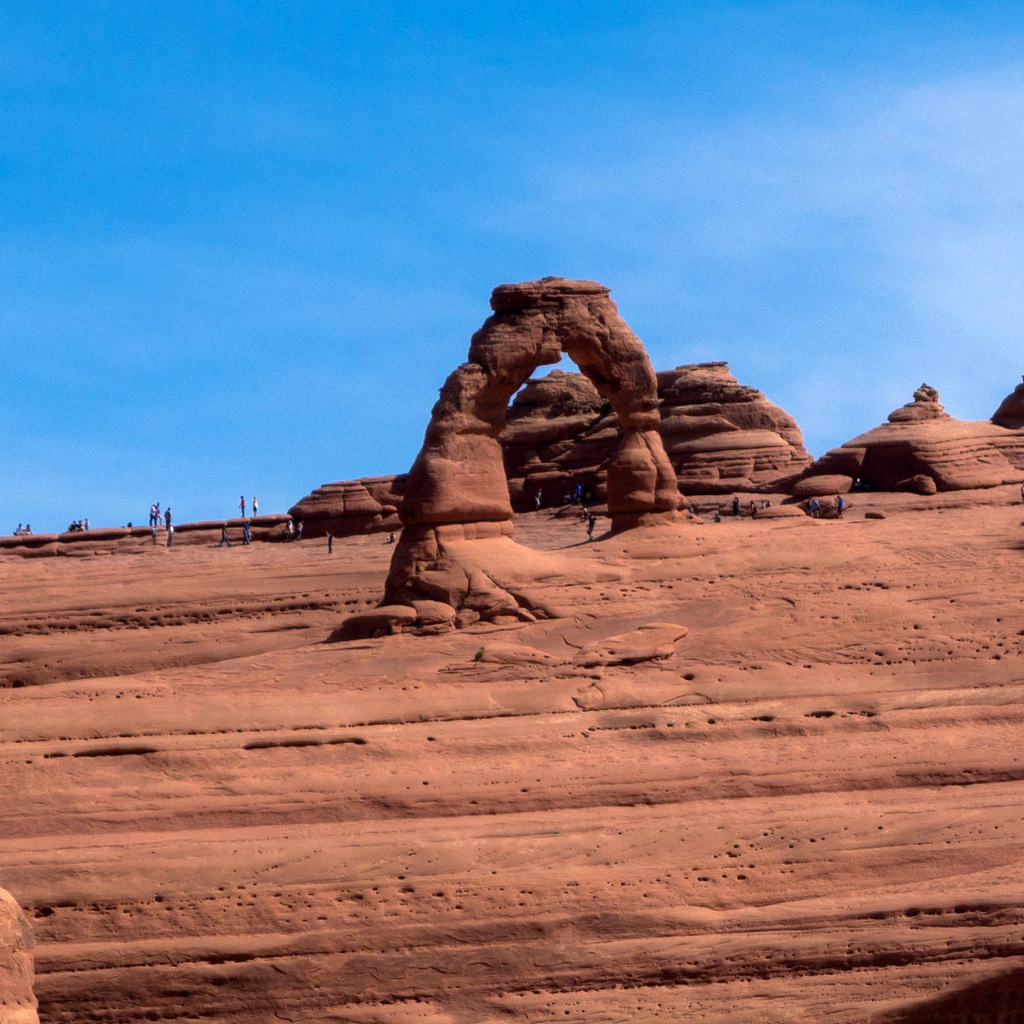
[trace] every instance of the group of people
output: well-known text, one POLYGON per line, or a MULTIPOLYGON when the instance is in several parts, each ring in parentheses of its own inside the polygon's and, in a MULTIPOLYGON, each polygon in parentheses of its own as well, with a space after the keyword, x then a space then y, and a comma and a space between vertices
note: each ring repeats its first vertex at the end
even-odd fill
MULTIPOLYGON (((301 541, 303 529, 302 520, 293 520, 289 518, 285 524, 286 540, 290 541, 295 540, 301 541)), ((245 518, 242 525, 242 546, 250 545, 252 538, 250 519, 245 518)), ((228 525, 225 521, 221 527, 220 541, 218 546, 232 546, 228 531, 228 525)), ((329 548, 332 544, 330 534, 328 534, 329 548)), ((253 502, 254 514, 256 507, 256 500, 254 497, 253 502)))
POLYGON ((20 522, 13 533, 14 536, 31 535, 32 531, 30 524, 25 523, 24 527, 20 522))
MULTIPOLYGON (((759 505, 754 499, 751 499, 745 508, 741 504, 740 500, 738 496, 733 496, 732 503, 732 514, 737 517, 743 514, 756 517, 758 510, 763 510, 771 507, 771 501, 767 499, 762 499, 759 505)), ((720 522, 720 512, 716 520, 720 522)))
POLYGON ((170 507, 167 507, 161 515, 160 502, 155 502, 150 506, 149 525, 154 531, 162 522, 168 532, 172 532, 172 512, 170 507))
POLYGON ((72 521, 68 526, 66 532, 80 532, 89 530, 89 522, 88 518, 72 521))
POLYGON ((824 505, 816 498, 811 499, 807 506, 807 510, 811 517, 816 518, 820 518, 824 516, 828 510, 834 510, 838 518, 842 518, 845 506, 845 502, 842 495, 836 495, 834 502, 824 505))
POLYGON ((572 491, 566 494, 563 498, 563 505, 574 504, 584 506, 593 502, 594 498, 593 492, 588 488, 584 488, 581 483, 576 482, 572 491))
MULTIPOLYGON (((243 524, 243 533, 242 542, 243 546, 248 546, 251 542, 251 529, 249 521, 245 520, 243 524)), ((227 523, 222 523, 220 542, 218 546, 231 546, 231 542, 228 535, 227 523)))
MULTIPOLYGON (((246 513, 246 499, 244 495, 241 495, 239 501, 240 516, 245 519, 246 513)), ((251 509, 252 518, 258 516, 258 503, 256 495, 252 496, 251 509)))
POLYGON ((159 501, 151 504, 149 515, 149 525, 151 529, 164 525, 170 531, 172 524, 172 511, 169 506, 161 514, 159 501))

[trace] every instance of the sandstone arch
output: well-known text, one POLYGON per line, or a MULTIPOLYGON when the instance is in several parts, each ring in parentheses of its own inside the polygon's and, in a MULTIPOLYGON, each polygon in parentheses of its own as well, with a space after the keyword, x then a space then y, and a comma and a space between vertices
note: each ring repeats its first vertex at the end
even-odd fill
MULTIPOLYGON (((657 379, 643 345, 618 313, 607 288, 595 282, 551 278, 497 287, 491 297, 492 314, 471 340, 468 361, 455 369, 444 383, 427 428, 423 446, 409 473, 400 513, 404 528, 391 562, 383 608, 376 613, 380 623, 403 612, 420 624, 449 628, 452 616, 458 624, 508 615, 531 618, 539 609, 494 577, 485 564, 496 553, 475 542, 512 541, 512 512, 499 440, 510 398, 539 366, 559 362, 563 351, 576 363, 618 415, 622 436, 608 468, 607 495, 613 531, 675 514, 685 504, 659 434, 657 379)), ((521 562, 527 549, 517 548, 519 555, 503 554, 521 562)), ((527 570, 521 564, 508 567, 510 575, 527 570)))

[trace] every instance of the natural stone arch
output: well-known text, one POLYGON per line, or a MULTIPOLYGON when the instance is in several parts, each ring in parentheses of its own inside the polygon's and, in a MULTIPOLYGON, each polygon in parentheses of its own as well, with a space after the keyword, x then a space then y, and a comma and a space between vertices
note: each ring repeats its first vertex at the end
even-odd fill
MULTIPOLYGON (((618 416, 622 435, 608 467, 607 498, 613 532, 674 515, 685 505, 660 437, 657 379, 642 343, 619 315, 606 287, 594 282, 549 277, 536 281, 498 286, 491 295, 492 314, 472 337, 468 361, 455 369, 442 386, 421 450, 407 477, 400 514, 404 528, 392 559, 382 609, 350 620, 345 636, 407 626, 449 628, 453 619, 459 624, 511 615, 528 619, 544 613, 523 596, 495 577, 486 562, 509 561, 492 543, 512 538, 512 511, 499 439, 511 397, 538 367, 559 362, 564 351, 593 383, 618 416)), ((528 549, 516 548, 520 562, 528 549)))

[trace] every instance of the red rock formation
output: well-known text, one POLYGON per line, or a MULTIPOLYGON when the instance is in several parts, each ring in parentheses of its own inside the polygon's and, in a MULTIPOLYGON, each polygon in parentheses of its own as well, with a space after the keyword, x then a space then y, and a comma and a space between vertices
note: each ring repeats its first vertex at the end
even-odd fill
POLYGON ((499 436, 505 426, 509 400, 539 366, 559 362, 563 351, 573 359, 617 417, 621 434, 606 463, 607 503, 614 531, 675 512, 685 504, 658 432, 660 420, 656 377, 641 343, 621 318, 605 287, 594 282, 547 278, 537 281, 499 286, 490 297, 493 314, 472 338, 468 362, 455 369, 443 385, 421 449, 407 477, 400 514, 404 527, 387 580, 384 606, 411 606, 418 600, 445 603, 457 611, 456 623, 532 614, 521 595, 515 595, 488 571, 486 561, 521 561, 509 544, 512 534, 512 511, 499 436), (475 541, 488 541, 491 547, 470 544, 475 541))
MULTIPOLYGON (((739 384, 724 361, 683 366, 657 373, 661 437, 682 493, 785 492, 810 463, 797 422, 755 388, 739 384)), ((507 411, 505 427, 499 435, 511 504, 518 511, 534 509, 536 493, 540 492, 542 508, 560 505, 578 482, 592 491, 599 502, 606 499, 608 466, 622 435, 615 412, 584 374, 554 370, 544 377, 527 380, 507 411)), ((305 536, 318 536, 329 530, 337 536, 400 528, 397 507, 407 479, 405 474, 325 484, 291 507, 289 514, 306 522, 305 536)))
POLYGON ((1005 428, 1017 430, 1024 427, 1024 377, 1022 383, 1017 385, 1013 392, 1005 398, 992 418, 992 423, 1005 428))
POLYGON ((324 484, 289 508, 289 514, 293 519, 303 521, 304 537, 319 537, 330 533, 335 536, 343 536, 399 529, 401 525, 398 515, 406 478, 405 474, 397 476, 380 476, 324 484))
MULTIPOLYGON (((810 463, 797 422, 755 388, 740 385, 724 362, 685 365, 657 374, 661 436, 682 493, 776 492, 787 489, 810 463)), ((559 504, 578 480, 602 499, 606 490, 607 465, 620 434, 612 410, 583 376, 554 371, 545 378, 529 381, 513 402, 502 438, 513 506, 520 510, 531 508, 539 490, 543 505, 559 504)))
MULTIPOLYGON (((989 487, 1024 480, 1024 430, 1010 430, 994 421, 962 421, 949 416, 938 401, 938 391, 924 383, 915 393, 913 401, 891 412, 888 422, 850 440, 817 460, 792 490, 800 497, 849 491, 857 478, 873 490, 908 491, 929 495, 941 491, 989 487)), ((995 415, 1005 422, 1012 421, 1014 396, 1010 396, 995 415)))
POLYGON ((0 1024, 38 1024, 37 1003, 32 991, 33 979, 33 939, 28 923, 14 898, 4 890, 0 888, 0 1024))

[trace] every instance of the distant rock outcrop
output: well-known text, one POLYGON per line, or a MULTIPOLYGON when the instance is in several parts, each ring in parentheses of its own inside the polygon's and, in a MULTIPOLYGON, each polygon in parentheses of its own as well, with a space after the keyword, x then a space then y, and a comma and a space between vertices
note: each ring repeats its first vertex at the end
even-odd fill
POLYGON ((105 527, 71 532, 0 536, 0 556, 11 555, 27 558, 36 557, 67 556, 72 557, 146 550, 154 546, 178 548, 189 545, 217 546, 220 542, 222 527, 227 527, 229 543, 242 543, 245 522, 249 522, 252 541, 285 541, 290 538, 287 531, 288 515, 271 514, 254 517, 175 523, 172 535, 161 523, 154 538, 152 527, 105 527))
MULTIPOLYGON (((739 384, 724 361, 689 365, 657 373, 660 418, 659 431, 682 494, 786 491, 811 462, 795 420, 755 388, 739 384)), ((538 490, 544 506, 558 504, 578 480, 602 499, 606 490, 607 466, 620 434, 612 409, 582 375, 555 371, 543 378, 529 381, 516 397, 508 414, 508 425, 501 437, 513 506, 521 511, 533 507, 538 490)))
POLYGON ((1024 384, 1005 400, 991 421, 968 421, 955 419, 945 412, 936 389, 923 383, 910 402, 889 414, 887 422, 842 444, 814 462, 792 489, 796 496, 811 496, 847 492, 859 484, 870 489, 885 491, 909 491, 927 495, 942 491, 991 487, 1024 480, 1024 417, 1018 427, 1012 427, 1024 406, 1024 384))
POLYGON ((13 897, 6 890, 0 889, 0 1024, 38 1024, 37 1003, 32 991, 33 979, 33 940, 29 925, 13 897))
POLYGON ((1008 429, 1017 430, 1024 428, 1024 377, 1022 377, 1022 383, 1017 385, 1012 393, 1005 398, 991 419, 994 424, 1008 429))
POLYGON ((401 523, 398 514, 407 474, 380 476, 324 484, 289 508, 289 515, 296 521, 302 521, 304 538, 321 537, 329 533, 336 537, 400 529, 401 523))

